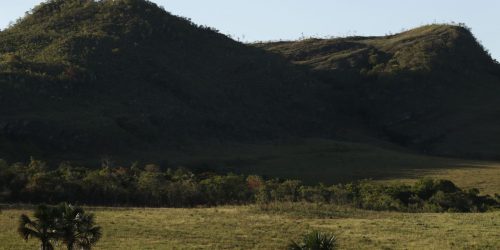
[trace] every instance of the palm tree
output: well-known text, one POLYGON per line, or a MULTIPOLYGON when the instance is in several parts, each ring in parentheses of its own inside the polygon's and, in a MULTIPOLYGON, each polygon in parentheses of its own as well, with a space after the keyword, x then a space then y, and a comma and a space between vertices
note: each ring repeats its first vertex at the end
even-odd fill
POLYGON ((26 241, 30 238, 35 238, 40 239, 41 243, 40 250, 52 250, 54 249, 51 241, 56 239, 57 235, 56 226, 57 210, 53 208, 44 205, 40 205, 35 209, 34 216, 35 220, 31 220, 26 214, 22 214, 20 218, 18 230, 19 233, 26 241))
POLYGON ((73 206, 63 202, 58 208, 61 213, 61 218, 58 224, 57 230, 58 232, 58 238, 66 245, 68 250, 72 250, 76 247, 83 250, 88 250, 101 238, 101 229, 99 226, 95 226, 94 215, 85 212, 82 208, 73 206))
POLYGON ((288 245, 287 249, 292 250, 332 250, 337 249, 337 239, 334 235, 322 233, 317 231, 313 231, 303 237, 302 243, 297 243, 293 241, 288 245))

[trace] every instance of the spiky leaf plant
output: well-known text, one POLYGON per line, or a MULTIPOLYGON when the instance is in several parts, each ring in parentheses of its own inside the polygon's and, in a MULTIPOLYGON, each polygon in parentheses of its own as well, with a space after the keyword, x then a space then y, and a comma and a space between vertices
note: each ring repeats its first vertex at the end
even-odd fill
POLYGON ((290 250, 330 250, 337 249, 337 239, 335 235, 327 233, 323 233, 318 231, 314 231, 310 233, 303 236, 302 242, 298 243, 293 241, 288 245, 287 249, 290 250))

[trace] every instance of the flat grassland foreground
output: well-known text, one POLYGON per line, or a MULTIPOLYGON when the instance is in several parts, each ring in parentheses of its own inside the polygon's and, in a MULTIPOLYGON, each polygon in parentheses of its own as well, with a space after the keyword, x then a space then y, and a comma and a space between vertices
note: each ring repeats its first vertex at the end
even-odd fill
MULTIPOLYGON (((88 208, 97 215, 97 223, 103 227, 103 237, 94 249, 284 249, 291 239, 297 240, 305 233, 316 229, 333 233, 338 236, 340 249, 500 249, 500 211, 481 213, 415 213, 377 212, 330 207, 310 204, 289 204, 285 212, 278 212, 272 209, 266 212, 252 206, 230 206, 214 208, 175 209, 105 208, 88 208)), ((19 215, 23 213, 31 214, 31 211, 19 209, 5 209, 0 215, 0 249, 38 249, 38 242, 34 238, 25 243, 16 232, 19 215)), ((56 249, 64 249, 60 244, 56 249)))

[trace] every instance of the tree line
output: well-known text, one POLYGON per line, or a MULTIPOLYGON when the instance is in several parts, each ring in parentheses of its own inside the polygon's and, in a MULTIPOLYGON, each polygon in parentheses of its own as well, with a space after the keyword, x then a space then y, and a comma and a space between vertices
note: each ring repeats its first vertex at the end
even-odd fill
POLYGON ((0 161, 0 201, 8 203, 55 204, 62 202, 86 205, 112 206, 184 207, 253 204, 257 204, 264 208, 270 203, 279 202, 310 202, 347 205, 363 209, 417 212, 427 211, 432 212, 480 212, 499 207, 500 196, 481 195, 477 189, 463 190, 448 180, 422 179, 411 185, 401 183, 387 184, 367 180, 329 186, 324 184, 306 185, 298 180, 265 179, 257 175, 219 174, 211 172, 195 173, 185 168, 165 169, 153 164, 142 165, 134 164, 128 167, 117 167, 104 163, 100 168, 94 169, 63 163, 56 168, 51 168, 43 161, 32 159, 27 163, 8 164, 4 161, 0 161))

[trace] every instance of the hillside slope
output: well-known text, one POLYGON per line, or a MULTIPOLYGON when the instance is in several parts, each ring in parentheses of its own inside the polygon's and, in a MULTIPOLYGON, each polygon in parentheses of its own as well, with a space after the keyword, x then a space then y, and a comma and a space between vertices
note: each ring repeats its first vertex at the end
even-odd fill
POLYGON ((332 136, 339 125, 353 123, 346 117, 338 118, 328 101, 318 97, 324 85, 310 76, 307 72, 276 55, 237 42, 209 28, 195 25, 185 19, 174 16, 152 3, 143 0, 95 1, 67 0, 52 0, 38 6, 16 24, 0 33, 0 147, 1 157, 11 159, 24 159, 30 155, 45 158, 97 158, 107 155, 140 159, 141 153, 160 148, 181 148, 186 145, 202 142, 219 144, 228 141, 248 142, 294 136, 332 136))
POLYGON ((331 86, 332 91, 337 97, 339 91, 344 93, 339 105, 343 107, 342 112, 361 117, 380 137, 398 144, 416 149, 426 153, 474 158, 500 158, 500 153, 496 151, 500 146, 500 98, 500 65, 489 56, 467 28, 449 25, 429 25, 391 36, 377 37, 354 37, 334 39, 309 39, 291 42, 259 43, 254 46, 282 55, 293 63, 309 67, 316 75, 331 86))

